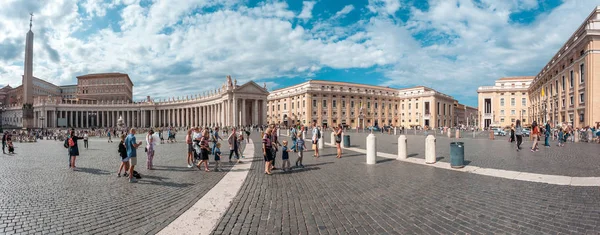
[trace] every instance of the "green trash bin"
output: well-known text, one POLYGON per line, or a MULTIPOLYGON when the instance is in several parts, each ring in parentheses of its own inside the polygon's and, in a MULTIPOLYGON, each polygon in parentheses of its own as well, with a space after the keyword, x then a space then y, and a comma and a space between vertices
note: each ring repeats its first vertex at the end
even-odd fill
POLYGON ((350 147, 350 136, 348 135, 344 135, 343 138, 344 138, 343 141, 343 147, 346 148, 350 147))
POLYGON ((454 168, 460 168, 464 167, 464 142, 451 142, 450 145, 450 157, 451 167, 454 168))

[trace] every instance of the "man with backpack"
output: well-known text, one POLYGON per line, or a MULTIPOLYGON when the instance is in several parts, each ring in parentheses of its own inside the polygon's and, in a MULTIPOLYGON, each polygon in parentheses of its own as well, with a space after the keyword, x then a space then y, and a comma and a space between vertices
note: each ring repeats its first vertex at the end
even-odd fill
POLYGON ((312 142, 315 152, 316 153, 312 156, 317 158, 319 157, 318 142, 321 137, 321 133, 317 125, 316 121, 313 122, 312 138, 312 142))
POLYGON ((137 163, 137 153, 136 151, 138 147, 142 145, 142 141, 136 142, 135 133, 136 135, 136 130, 133 128, 130 129, 130 134, 126 137, 125 142, 125 146, 127 150, 127 155, 130 159, 129 176, 129 182, 131 183, 135 183, 138 181, 134 178, 134 168, 137 163))
POLYGON ((290 133, 290 138, 292 139, 293 143, 292 147, 291 148, 295 153, 296 151, 297 135, 297 131, 296 127, 292 127, 290 133))
POLYGON ((215 129, 212 134, 212 138, 211 139, 213 143, 213 146, 211 150, 211 153, 214 154, 215 150, 216 147, 219 140, 223 140, 219 135, 219 127, 215 127, 215 129))

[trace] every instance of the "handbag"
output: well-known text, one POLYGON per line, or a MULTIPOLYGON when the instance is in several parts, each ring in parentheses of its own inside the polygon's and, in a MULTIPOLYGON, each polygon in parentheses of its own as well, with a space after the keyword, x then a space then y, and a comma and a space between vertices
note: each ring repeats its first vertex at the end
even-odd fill
POLYGON ((317 144, 312 144, 312 150, 316 150, 317 148, 317 144))

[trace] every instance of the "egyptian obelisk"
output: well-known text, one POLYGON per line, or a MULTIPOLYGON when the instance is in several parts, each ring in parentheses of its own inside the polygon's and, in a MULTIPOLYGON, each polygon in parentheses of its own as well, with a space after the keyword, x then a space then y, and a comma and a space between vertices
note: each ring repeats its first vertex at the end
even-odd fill
POLYGON ((24 70, 24 74, 22 82, 23 90, 23 115, 22 122, 23 128, 33 128, 34 121, 33 118, 33 77, 32 73, 33 59, 33 39, 34 35, 31 30, 32 26, 32 20, 33 14, 29 14, 31 15, 30 22, 30 29, 26 36, 25 59, 24 70))

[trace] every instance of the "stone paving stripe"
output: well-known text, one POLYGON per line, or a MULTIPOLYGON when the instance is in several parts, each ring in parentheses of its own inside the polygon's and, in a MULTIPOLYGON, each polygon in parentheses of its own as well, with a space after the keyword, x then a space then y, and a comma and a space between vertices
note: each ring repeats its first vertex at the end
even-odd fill
MULTIPOLYGON (((377 156, 390 159, 394 159, 415 164, 427 165, 438 168, 463 172, 489 176, 493 177, 504 178, 515 180, 542 183, 557 185, 579 186, 594 187, 600 187, 600 177, 576 177, 557 175, 538 174, 534 173, 523 172, 486 168, 471 166, 466 166, 463 168, 452 168, 449 163, 439 161, 433 164, 426 164, 424 159, 418 158, 397 159, 397 155, 388 153, 377 152, 377 156)), ((367 150, 353 147, 346 147, 345 149, 356 152, 365 154, 367 150)), ((335 146, 330 143, 323 143, 327 146, 335 146)))
POLYGON ((170 234, 210 234, 215 228, 228 208, 242 186, 249 172, 254 156, 254 144, 250 138, 250 143, 246 145, 243 155, 246 161, 241 164, 237 164, 207 193, 190 208, 157 234, 165 235, 170 234))

